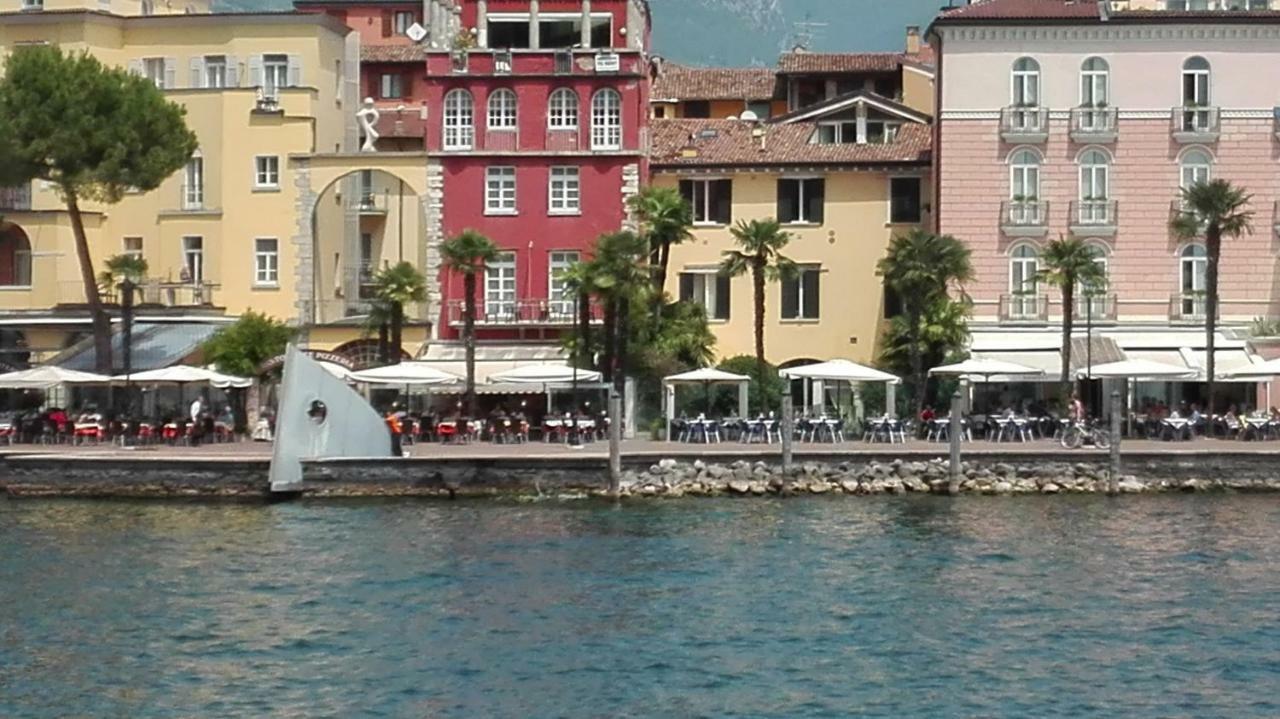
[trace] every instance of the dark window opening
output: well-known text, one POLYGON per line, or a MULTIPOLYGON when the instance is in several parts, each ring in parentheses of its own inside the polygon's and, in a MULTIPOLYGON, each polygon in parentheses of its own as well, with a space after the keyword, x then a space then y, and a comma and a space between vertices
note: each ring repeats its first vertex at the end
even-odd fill
POLYGON ((526 49, 531 47, 530 29, 528 20, 491 20, 488 25, 488 44, 490 48, 511 49, 526 49))
POLYGON ((825 180, 819 179, 780 179, 777 184, 777 217, 780 222, 787 223, 821 224, 824 219, 824 206, 825 180))
POLYGON ((922 217, 921 184, 920 178, 891 178, 890 219, 891 223, 919 223, 922 217))
POLYGON ((710 102, 706 101, 687 101, 684 106, 684 117, 692 119, 706 119, 711 117, 711 109, 710 102))

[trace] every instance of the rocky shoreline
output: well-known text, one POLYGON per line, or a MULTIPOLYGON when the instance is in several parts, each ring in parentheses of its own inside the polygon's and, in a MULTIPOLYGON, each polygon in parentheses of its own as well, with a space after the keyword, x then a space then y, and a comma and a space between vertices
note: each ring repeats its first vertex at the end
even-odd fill
MULTIPOLYGON (((741 460, 725 465, 696 461, 688 464, 665 458, 645 471, 624 471, 620 489, 623 497, 778 496, 840 494, 857 495, 949 493, 949 466, 944 460, 824 464, 799 462, 786 473, 777 465, 741 460)), ((962 494, 999 495, 1105 494, 1108 490, 1108 468, 1099 464, 1044 462, 1034 464, 988 463, 961 463, 964 477, 959 486, 962 494)), ((1253 478, 1231 479, 1186 478, 1176 479, 1143 478, 1122 474, 1118 487, 1121 494, 1224 491, 1280 491, 1280 477, 1274 480, 1253 478)))

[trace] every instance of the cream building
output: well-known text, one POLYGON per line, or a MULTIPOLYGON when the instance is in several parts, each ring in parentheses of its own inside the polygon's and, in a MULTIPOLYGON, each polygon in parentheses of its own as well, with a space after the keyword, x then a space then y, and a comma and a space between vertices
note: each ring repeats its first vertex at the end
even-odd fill
MULTIPOLYGON (((126 196, 118 205, 86 207, 85 219, 96 270, 114 254, 140 254, 150 269, 140 297, 139 322, 187 324, 189 337, 206 337, 215 326, 251 309, 310 329, 312 343, 325 350, 362 336, 357 315, 368 310, 360 288, 374 269, 403 258, 423 266, 422 241, 426 161, 421 153, 358 154, 358 84, 359 38, 342 23, 321 13, 210 14, 202 2, 107 0, 0 0, 0 59, 21 45, 49 43, 80 51, 153 80, 168 99, 187 108, 187 123, 199 139, 199 149, 189 164, 154 191, 126 196)), ((70 225, 60 198, 48 184, 36 180, 30 187, 0 188, 0 349, 9 363, 44 360, 82 339, 90 329, 70 225)), ((421 325, 405 333, 409 340, 422 341, 427 330, 421 325)), ((423 317, 425 308, 411 308, 412 316, 423 317)))

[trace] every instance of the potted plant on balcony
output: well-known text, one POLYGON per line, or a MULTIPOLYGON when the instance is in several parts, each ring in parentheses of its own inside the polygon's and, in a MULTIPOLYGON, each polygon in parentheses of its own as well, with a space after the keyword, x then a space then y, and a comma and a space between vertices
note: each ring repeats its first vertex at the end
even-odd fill
POLYGON ((450 57, 454 71, 465 72, 468 66, 469 51, 477 46, 476 39, 467 28, 461 28, 453 37, 450 44, 450 57))

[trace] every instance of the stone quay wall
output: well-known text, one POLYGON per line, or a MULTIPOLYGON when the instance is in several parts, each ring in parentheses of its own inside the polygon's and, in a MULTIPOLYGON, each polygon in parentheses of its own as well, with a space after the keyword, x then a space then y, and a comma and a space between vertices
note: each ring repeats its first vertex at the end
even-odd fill
MULTIPOLYGON (((947 492, 949 473, 945 460, 916 455, 877 452, 803 456, 785 473, 777 457, 711 456, 684 455, 680 457, 634 456, 625 458, 621 489, 626 497, 747 496, 810 494, 890 494, 947 492)), ((334 498, 355 497, 458 497, 602 495, 608 492, 607 459, 571 456, 562 458, 339 459, 304 462, 303 486, 288 497, 334 498)), ((28 456, 0 458, 0 491, 11 496, 224 499, 261 501, 277 497, 269 492, 267 460, 28 456)), ((1124 456, 1120 488, 1123 493, 1175 491, 1280 491, 1280 454, 1249 452, 1150 452, 1124 456)), ((1099 453, 971 453, 963 464, 962 494, 1042 494, 1106 492, 1109 472, 1106 455, 1099 453)))

